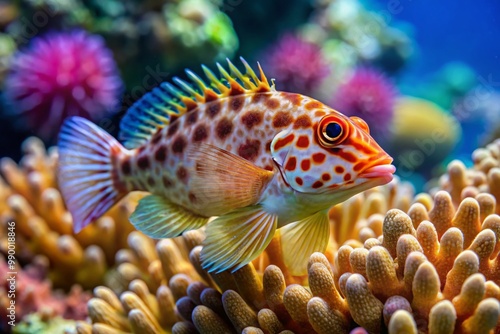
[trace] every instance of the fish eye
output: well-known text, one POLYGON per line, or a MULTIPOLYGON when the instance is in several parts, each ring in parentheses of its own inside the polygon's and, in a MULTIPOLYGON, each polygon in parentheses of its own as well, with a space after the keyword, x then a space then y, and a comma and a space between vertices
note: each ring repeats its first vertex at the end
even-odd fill
POLYGON ((318 137, 319 141, 323 146, 328 147, 332 147, 339 144, 347 137, 347 133, 346 129, 348 129, 345 124, 343 120, 331 115, 326 115, 320 122, 318 129, 318 137))
POLYGON ((334 140, 341 136, 342 132, 343 132, 342 128, 339 124, 335 122, 331 122, 326 125, 324 133, 325 137, 329 139, 330 140, 334 140))

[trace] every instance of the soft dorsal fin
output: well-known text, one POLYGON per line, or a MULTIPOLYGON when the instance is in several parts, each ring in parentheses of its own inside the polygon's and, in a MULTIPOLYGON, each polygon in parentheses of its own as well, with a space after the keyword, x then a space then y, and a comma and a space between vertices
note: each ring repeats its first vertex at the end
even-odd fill
POLYGON ((161 84, 136 102, 127 112, 120 123, 120 138, 123 142, 124 146, 130 149, 135 148, 145 143, 159 129, 165 127, 174 119, 197 107, 201 104, 225 97, 256 92, 268 92, 274 89, 270 85, 262 69, 258 63, 260 79, 244 59, 240 58, 246 71, 243 75, 229 59, 227 59, 229 72, 224 69, 218 62, 217 66, 220 73, 220 79, 209 69, 203 64, 202 68, 210 84, 206 84, 204 80, 189 70, 185 72, 191 80, 191 84, 176 77, 172 79, 176 86, 166 82, 161 84))

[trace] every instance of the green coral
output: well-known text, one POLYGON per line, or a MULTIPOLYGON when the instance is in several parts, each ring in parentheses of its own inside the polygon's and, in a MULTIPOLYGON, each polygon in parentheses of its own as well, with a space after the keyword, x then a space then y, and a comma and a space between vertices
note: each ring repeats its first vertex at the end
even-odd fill
POLYGON ((13 328, 12 333, 15 334, 60 334, 64 333, 68 330, 73 330, 77 321, 65 319, 61 317, 57 317, 47 320, 43 319, 43 316, 37 313, 35 313, 27 316, 18 324, 13 328))

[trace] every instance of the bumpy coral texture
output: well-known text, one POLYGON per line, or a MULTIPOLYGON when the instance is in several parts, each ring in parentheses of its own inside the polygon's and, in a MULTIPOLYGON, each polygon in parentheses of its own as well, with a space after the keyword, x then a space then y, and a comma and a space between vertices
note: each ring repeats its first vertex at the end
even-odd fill
POLYGON ((128 221, 128 217, 134 209, 140 194, 133 194, 123 200, 95 223, 76 235, 72 231, 72 217, 65 207, 56 183, 57 150, 51 149, 47 152, 41 141, 35 138, 30 138, 23 143, 24 156, 18 164, 9 158, 1 158, 0 163, 0 252, 7 255, 7 221, 15 222, 16 245, 16 258, 21 265, 42 261, 47 264, 48 278, 55 288, 69 289, 73 284, 78 284, 87 290, 104 283, 105 274, 115 261, 115 255, 118 251, 127 247, 127 236, 134 229, 128 221))
POLYGON ((384 74, 372 68, 357 68, 349 79, 338 87, 330 104, 333 107, 348 116, 358 116, 365 120, 370 126, 371 132, 375 139, 383 139, 387 134, 393 119, 396 90, 394 86, 384 74))
POLYGON ((102 38, 96 35, 90 35, 83 31, 76 31, 63 33, 54 33, 33 39, 29 48, 16 54, 12 60, 11 69, 5 80, 5 98, 7 106, 17 117, 21 116, 23 123, 43 138, 50 138, 55 136, 64 118, 73 115, 77 115, 94 120, 99 120, 103 117, 117 110, 122 84, 112 54, 106 47, 102 38))
POLYGON ((414 196, 405 184, 396 181, 388 185, 363 193, 333 208, 329 213, 333 228, 329 248, 325 254, 311 254, 306 277, 291 276, 282 262, 278 234, 262 256, 235 273, 207 274, 200 266, 199 254, 204 231, 193 231, 173 240, 163 240, 156 244, 136 231, 129 238, 130 250, 123 253, 115 277, 114 293, 107 287, 96 288, 89 304, 89 312, 92 324, 80 322, 75 330, 79 333, 107 333, 113 330, 136 333, 241 333, 382 333, 488 333, 499 330, 500 302, 499 250, 500 218, 496 213, 495 197, 487 192, 465 198, 455 207, 448 192, 439 191, 432 197, 425 193, 414 196))
POLYGON ((284 36, 267 52, 263 56, 263 64, 269 77, 277 80, 277 90, 307 94, 312 93, 330 73, 330 67, 323 57, 320 49, 317 45, 305 41, 299 37, 290 34, 284 36))

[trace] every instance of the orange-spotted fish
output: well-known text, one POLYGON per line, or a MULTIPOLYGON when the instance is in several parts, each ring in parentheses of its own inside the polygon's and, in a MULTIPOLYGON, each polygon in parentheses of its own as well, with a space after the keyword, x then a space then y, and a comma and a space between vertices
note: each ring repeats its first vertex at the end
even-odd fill
POLYGON ((74 231, 78 231, 102 215, 128 192, 142 190, 152 193, 140 201, 130 220, 137 229, 154 238, 169 238, 178 236, 185 231, 202 227, 213 216, 219 216, 207 225, 201 257, 203 267, 210 271, 237 270, 257 257, 267 246, 278 228, 286 264, 295 275, 305 273, 308 256, 315 251, 325 251, 329 238, 328 208, 362 191, 389 182, 395 170, 391 157, 370 137, 368 125, 358 117, 348 117, 307 96, 277 91, 268 82, 261 68, 259 77, 242 58, 245 69, 244 74, 228 61, 229 72, 218 64, 221 77, 216 77, 208 68, 202 67, 210 85, 190 71, 186 71, 194 85, 174 77, 175 85, 163 83, 133 105, 121 121, 121 136, 124 146, 97 126, 82 118, 72 117, 64 123, 59 136, 59 183, 65 200, 74 220, 74 231))

